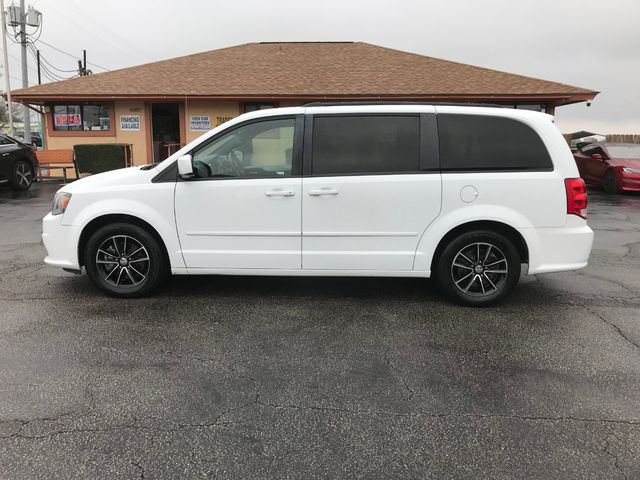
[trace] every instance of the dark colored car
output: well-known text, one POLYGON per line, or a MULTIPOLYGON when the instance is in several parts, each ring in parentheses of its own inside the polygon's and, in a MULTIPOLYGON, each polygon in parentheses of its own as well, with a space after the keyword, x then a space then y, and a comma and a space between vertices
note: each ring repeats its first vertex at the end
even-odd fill
POLYGON ((15 139, 6 135, 0 135, 0 184, 5 183, 9 183, 14 189, 21 190, 27 190, 36 178, 38 169, 38 161, 33 147, 22 143, 15 139))
MULTIPOLYGON (((43 145, 42 140, 40 133, 41 132, 34 131, 36 132, 31 132, 31 140, 30 144, 34 146, 35 147, 42 148, 43 145)), ((16 131, 15 133, 15 137, 18 138, 21 143, 23 143, 27 144, 26 140, 24 137, 24 132, 20 132, 16 131)))
POLYGON ((603 187, 607 193, 616 193, 622 191, 640 191, 640 145, 636 144, 614 143, 592 143, 584 146, 574 153, 574 157, 581 176, 586 183, 603 187))

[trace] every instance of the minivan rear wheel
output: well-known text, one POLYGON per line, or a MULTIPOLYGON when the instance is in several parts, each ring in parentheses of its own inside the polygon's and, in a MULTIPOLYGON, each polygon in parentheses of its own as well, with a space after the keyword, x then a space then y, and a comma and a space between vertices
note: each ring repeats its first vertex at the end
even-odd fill
POLYGON ((116 223, 101 227, 87 241, 84 256, 84 263, 88 276, 99 289, 113 296, 122 297, 140 297, 149 293, 157 287, 164 278, 166 270, 166 263, 159 243, 151 234, 144 229, 136 225, 124 223, 116 223))
POLYGON ((487 306, 498 302, 505 298, 517 283, 519 279, 521 267, 521 259, 515 246, 510 240, 501 234, 495 232, 478 230, 464 233, 458 236, 445 247, 438 259, 436 269, 436 279, 440 287, 447 296, 459 304, 471 306, 487 306))

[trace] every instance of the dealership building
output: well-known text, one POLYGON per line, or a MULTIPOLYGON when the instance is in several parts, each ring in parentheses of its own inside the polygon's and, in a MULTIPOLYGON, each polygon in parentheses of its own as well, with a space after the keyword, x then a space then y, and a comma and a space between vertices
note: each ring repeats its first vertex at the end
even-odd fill
POLYGON ((142 164, 160 160, 208 130, 242 113, 263 108, 294 106, 321 101, 329 102, 356 101, 481 102, 552 113, 559 106, 592 100, 598 92, 573 86, 405 52, 359 42, 264 42, 246 44, 12 91, 13 100, 27 105, 43 114, 45 127, 45 145, 47 150, 70 150, 75 144, 98 143, 127 143, 133 145, 134 164, 142 164))

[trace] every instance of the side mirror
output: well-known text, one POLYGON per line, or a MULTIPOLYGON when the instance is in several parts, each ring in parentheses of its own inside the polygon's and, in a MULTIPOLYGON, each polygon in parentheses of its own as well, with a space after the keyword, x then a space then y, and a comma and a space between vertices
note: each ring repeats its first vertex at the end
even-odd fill
POLYGON ((183 179, 189 179, 194 177, 193 167, 192 162, 192 155, 188 154, 178 158, 177 163, 179 176, 183 179))
POLYGON ((598 153, 595 153, 591 155, 593 159, 599 160, 603 160, 603 158, 602 154, 598 153))

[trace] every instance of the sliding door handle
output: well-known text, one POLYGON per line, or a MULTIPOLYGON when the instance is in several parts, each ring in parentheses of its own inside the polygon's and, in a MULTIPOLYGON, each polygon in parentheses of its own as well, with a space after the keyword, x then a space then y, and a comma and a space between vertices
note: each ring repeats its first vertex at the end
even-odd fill
POLYGON ((308 192, 309 195, 312 196, 333 195, 337 195, 339 193, 337 189, 329 188, 322 188, 318 189, 313 189, 308 192))
POLYGON ((286 196, 286 197, 295 195, 295 192, 292 190, 277 189, 273 189, 265 192, 266 197, 267 196, 286 196))

